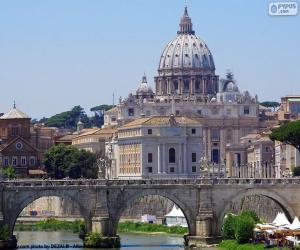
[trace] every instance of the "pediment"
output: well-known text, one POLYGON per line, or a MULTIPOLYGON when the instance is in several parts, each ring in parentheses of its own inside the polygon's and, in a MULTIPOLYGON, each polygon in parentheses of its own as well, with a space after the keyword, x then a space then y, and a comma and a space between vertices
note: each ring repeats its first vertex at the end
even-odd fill
POLYGON ((37 150, 35 148, 30 145, 30 143, 20 137, 18 137, 12 141, 5 147, 1 150, 2 154, 8 154, 13 152, 16 155, 22 155, 30 153, 33 154, 37 154, 37 150))

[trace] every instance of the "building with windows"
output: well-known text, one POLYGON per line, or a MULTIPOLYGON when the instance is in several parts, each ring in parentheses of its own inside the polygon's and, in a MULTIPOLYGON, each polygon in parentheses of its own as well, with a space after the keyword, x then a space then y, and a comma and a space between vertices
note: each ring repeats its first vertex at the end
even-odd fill
POLYGON ((269 139, 269 134, 250 134, 246 136, 241 138, 239 144, 231 145, 227 145, 226 150, 226 163, 228 171, 228 177, 234 177, 245 178, 250 177, 269 178, 273 178, 279 175, 279 169, 275 168, 275 145, 273 141, 269 139))
POLYGON ((114 128, 92 128, 94 129, 89 129, 89 131, 78 134, 72 138, 72 145, 78 148, 79 149, 83 149, 90 152, 101 156, 104 157, 105 153, 105 142, 111 139, 113 135, 117 130, 114 128))
POLYGON ((285 121, 289 120, 298 119, 300 116, 300 95, 286 95, 288 96, 281 97, 281 103, 280 107, 278 111, 278 117, 279 121, 285 121))
POLYGON ((259 125, 259 114, 258 109, 259 105, 257 97, 253 97, 247 92, 240 91, 232 74, 228 73, 224 79, 219 79, 219 77, 215 72, 215 66, 212 54, 206 43, 196 35, 193 29, 191 19, 188 14, 187 7, 185 7, 184 14, 180 21, 179 29, 175 38, 170 41, 165 47, 160 55, 157 76, 154 77, 155 87, 154 92, 148 84, 145 75, 135 94, 130 93, 127 98, 120 98, 118 105, 105 113, 104 122, 105 127, 113 125, 121 126, 125 124, 141 117, 166 116, 173 114, 177 116, 183 116, 195 119, 202 125, 203 132, 204 154, 206 159, 211 162, 220 163, 224 162, 226 155, 226 144, 238 144, 240 138, 250 133, 257 132, 259 125))
POLYGON ((0 117, 0 132, 1 130, 0 139, 0 164, 2 167, 10 165, 14 167, 19 175, 24 176, 28 175, 28 170, 35 168, 39 165, 38 156, 38 150, 31 145, 30 137, 30 122, 31 118, 21 111, 14 106, 12 109, 0 117))
POLYGON ((41 168, 44 152, 54 145, 56 130, 55 128, 48 128, 41 125, 31 125, 31 118, 21 111, 14 106, 14 107, 6 113, 0 117, 0 167, 4 167, 10 165, 16 169, 18 175, 23 177, 36 174, 41 175, 42 171, 35 171, 41 168))
POLYGON ((203 155, 203 140, 202 125, 198 122, 192 119, 182 116, 172 116, 156 116, 140 118, 126 124, 118 128, 117 149, 112 158, 115 159, 117 171, 115 177, 122 178, 130 177, 141 178, 149 178, 158 176, 171 177, 186 177, 199 175, 199 163, 200 159, 203 155))

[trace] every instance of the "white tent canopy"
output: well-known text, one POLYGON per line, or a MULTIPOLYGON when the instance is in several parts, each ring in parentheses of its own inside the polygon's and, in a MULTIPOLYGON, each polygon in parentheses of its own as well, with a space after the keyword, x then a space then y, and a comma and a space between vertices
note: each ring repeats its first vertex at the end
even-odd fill
POLYGON ((276 217, 274 221, 271 223, 279 227, 284 226, 290 226, 290 223, 286 217, 284 213, 279 212, 276 217))
POLYGON ((185 217, 183 213, 180 208, 177 209, 175 205, 174 205, 172 209, 169 213, 164 216, 167 217, 183 217, 183 218, 185 217))
POLYGON ((295 217, 293 222, 289 227, 289 229, 293 230, 300 229, 300 222, 298 218, 299 217, 295 217))

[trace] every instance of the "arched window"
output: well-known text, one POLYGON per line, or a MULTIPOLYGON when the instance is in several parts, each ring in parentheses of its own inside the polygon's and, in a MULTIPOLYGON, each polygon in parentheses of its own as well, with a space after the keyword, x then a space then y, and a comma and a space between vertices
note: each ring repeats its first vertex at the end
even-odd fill
POLYGON ((169 163, 175 163, 176 156, 175 149, 174 148, 170 148, 169 151, 169 163))

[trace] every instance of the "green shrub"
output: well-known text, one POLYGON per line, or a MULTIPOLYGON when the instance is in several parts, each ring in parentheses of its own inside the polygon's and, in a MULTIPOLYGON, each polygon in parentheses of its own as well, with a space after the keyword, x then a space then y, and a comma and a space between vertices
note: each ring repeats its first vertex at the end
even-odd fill
POLYGON ((253 236, 253 231, 255 226, 255 222, 254 221, 251 217, 247 216, 238 216, 236 220, 235 227, 235 238, 237 242, 237 243, 241 244, 248 243, 249 241, 253 236))
POLYGON ((13 166, 9 165, 3 168, 3 177, 9 179, 15 179, 16 177, 16 171, 13 166))
POLYGON ((9 238, 9 228, 7 224, 6 224, 2 226, 0 230, 0 240, 5 241, 7 241, 9 238))
POLYGON ((102 235, 99 233, 93 232, 89 232, 91 233, 87 233, 84 239, 84 246, 87 247, 96 247, 101 245, 102 241, 102 235))
POLYGON ((222 235, 223 239, 235 239, 235 229, 236 217, 238 216, 231 214, 227 214, 224 220, 222 227, 222 235))
POLYGON ((239 216, 244 217, 249 217, 253 219, 253 220, 256 224, 260 222, 260 220, 255 211, 251 210, 244 210, 246 211, 242 211, 239 215, 239 216))

